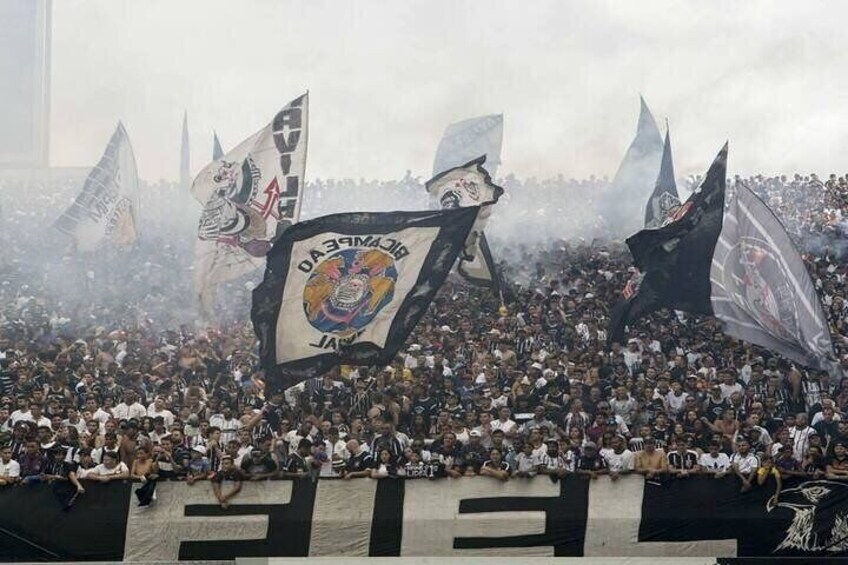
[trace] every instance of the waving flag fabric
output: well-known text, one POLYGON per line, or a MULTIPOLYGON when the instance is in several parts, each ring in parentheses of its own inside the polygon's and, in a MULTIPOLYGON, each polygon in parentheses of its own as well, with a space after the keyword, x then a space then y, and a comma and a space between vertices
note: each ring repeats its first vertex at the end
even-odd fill
POLYGON ((214 300, 215 284, 238 277, 263 267, 266 253, 282 231, 299 220, 306 162, 308 122, 308 96, 304 94, 291 102, 276 114, 270 123, 219 159, 210 163, 196 177, 190 191, 203 206, 196 246, 195 273, 198 294, 205 311, 210 309, 214 300))
POLYGON ((269 376, 277 386, 285 388, 344 363, 359 365, 384 365, 390 362, 418 321, 423 316, 462 249, 480 210, 478 206, 439 211, 335 214, 300 223, 285 231, 268 254, 264 280, 253 292, 252 320, 261 345, 260 355, 269 376))

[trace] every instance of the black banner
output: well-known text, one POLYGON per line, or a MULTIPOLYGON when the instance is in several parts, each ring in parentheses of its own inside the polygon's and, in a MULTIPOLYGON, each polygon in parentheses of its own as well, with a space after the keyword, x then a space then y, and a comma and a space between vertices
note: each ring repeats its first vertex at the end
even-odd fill
POLYGON ((738 481, 733 479, 718 480, 702 477, 693 479, 673 481, 660 485, 646 483, 638 541, 693 541, 709 539, 737 539, 739 556, 810 556, 815 555, 848 556, 848 483, 828 480, 787 481, 777 502, 770 501, 774 488, 757 488, 741 494, 738 481))
POLYGON ((0 489, 0 561, 51 561, 68 560, 119 561, 123 559, 128 508, 130 499, 130 484, 109 483, 88 486, 85 494, 78 497, 68 511, 64 510, 67 499, 64 492, 59 492, 50 485, 41 484, 33 486, 7 487, 0 489))

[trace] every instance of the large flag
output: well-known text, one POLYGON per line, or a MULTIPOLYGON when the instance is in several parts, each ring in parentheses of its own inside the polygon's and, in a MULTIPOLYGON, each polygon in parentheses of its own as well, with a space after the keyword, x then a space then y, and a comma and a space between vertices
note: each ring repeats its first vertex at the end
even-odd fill
POLYGON ((612 229, 621 234, 630 233, 639 228, 638 217, 639 206, 646 201, 658 177, 663 150, 663 140, 655 121, 644 99, 640 95, 640 110, 636 134, 625 155, 611 184, 606 203, 604 215, 612 229))
POLYGON ((217 136, 217 133, 213 131, 213 148, 212 157, 213 161, 219 161, 223 156, 223 151, 219 140, 217 136))
POLYGON ((330 215, 300 223, 285 231, 268 254, 264 280, 253 292, 252 320, 260 343, 260 357, 273 382, 284 388, 343 363, 358 365, 383 365, 390 362, 427 309, 462 249, 480 210, 480 206, 437 211, 373 213, 357 212, 330 215))
POLYGON ((638 271, 634 274, 612 312, 609 336, 610 341, 622 342, 625 328, 644 314, 663 307, 689 312, 709 315, 713 313, 710 301, 710 269, 713 255, 722 225, 726 184, 727 143, 715 159, 700 186, 678 210, 669 223, 659 229, 644 229, 626 240, 638 271))
POLYGON ((182 130, 180 157, 180 188, 184 190, 188 190, 191 184, 190 165, 190 156, 189 137, 187 119, 187 111, 184 111, 182 130))
POLYGON ((496 270, 483 232, 491 213, 491 208, 498 200, 503 193, 503 189, 493 183, 488 171, 483 167, 487 160, 485 154, 459 166, 439 173, 425 184, 425 188, 433 201, 442 209, 463 207, 482 206, 474 227, 469 235, 466 247, 460 258, 459 272, 473 283, 498 289, 499 285, 496 270))
POLYGON ((128 136, 123 124, 119 122, 100 160, 88 175, 80 193, 72 204, 55 222, 54 227, 60 231, 73 237, 80 251, 92 251, 103 239, 108 239, 120 245, 130 245, 136 240, 138 228, 137 216, 138 210, 138 179, 135 158, 128 136))
POLYGON ((204 206, 199 225, 195 267, 196 287, 204 310, 208 312, 214 300, 214 288, 218 283, 233 279, 262 267, 273 242, 285 228, 297 222, 300 214, 306 162, 308 129, 308 95, 304 94, 291 102, 278 112, 270 123, 219 159, 210 163, 196 177, 191 189, 193 196, 204 206))
POLYGON ((710 271, 712 293, 711 302, 716 317, 723 321, 725 333, 776 352, 805 366, 827 370, 833 366, 834 354, 827 321, 813 283, 793 242, 776 216, 754 193, 741 183, 737 183, 736 189, 729 202, 710 271))
POLYGON ((654 190, 647 203, 645 213, 645 228, 659 228, 671 219, 681 204, 677 189, 674 172, 669 130, 667 128, 659 173, 654 190))
POLYGON ((447 127, 439 144, 434 161, 433 172, 434 176, 450 169, 464 164, 482 155, 487 157, 487 168, 492 176, 496 175, 497 169, 501 161, 501 151, 503 135, 503 114, 496 114, 472 118, 451 124, 447 127))

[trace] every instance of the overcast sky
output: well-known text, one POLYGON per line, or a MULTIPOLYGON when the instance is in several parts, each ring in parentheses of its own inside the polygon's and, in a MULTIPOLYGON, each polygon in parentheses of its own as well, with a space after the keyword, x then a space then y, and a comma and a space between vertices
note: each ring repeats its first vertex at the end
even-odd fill
POLYGON ((53 2, 52 138, 51 159, 53 166, 94 164, 118 121, 123 119, 133 143, 142 177, 177 179, 182 109, 188 110, 194 173, 211 157, 211 131, 216 128, 226 150, 269 121, 283 104, 309 88, 311 105, 307 177, 399 178, 408 169, 425 177, 431 169, 434 150, 446 123, 477 115, 504 112, 505 126, 502 172, 520 175, 612 176, 635 130, 639 92, 646 98, 658 121, 670 120, 678 175, 704 170, 726 138, 730 140, 730 172, 848 171, 848 36, 845 32, 848 3, 809 1, 620 1, 303 0, 61 0, 53 2))

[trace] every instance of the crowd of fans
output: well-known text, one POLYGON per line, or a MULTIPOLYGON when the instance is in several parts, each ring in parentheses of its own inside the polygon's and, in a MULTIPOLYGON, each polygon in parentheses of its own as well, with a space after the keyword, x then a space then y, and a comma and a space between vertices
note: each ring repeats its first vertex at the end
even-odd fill
MULTIPOLYGON (((237 495, 242 481, 276 478, 424 478, 485 476, 504 481, 543 475, 554 481, 573 473, 595 477, 641 473, 654 482, 681 480, 698 473, 738 481, 742 492, 795 475, 848 481, 848 382, 841 375, 805 370, 769 352, 724 336, 716 320, 663 310, 630 327, 626 343, 606 343, 609 312, 632 271, 624 244, 554 231, 556 225, 570 222, 572 215, 539 212, 541 203, 565 201, 576 193, 584 205, 608 186, 604 180, 524 182, 509 177, 502 182, 512 196, 497 207, 490 231, 497 242, 499 221, 516 214, 529 230, 544 233, 546 241, 502 240, 494 249, 506 282, 506 306, 490 291, 450 278, 395 360, 388 367, 343 367, 282 392, 264 380, 248 315, 252 279, 222 286, 220 318, 213 323, 198 323, 190 306, 193 227, 156 214, 161 207, 142 215, 141 239, 130 249, 113 248, 82 257, 47 226, 70 197, 49 183, 43 190, 18 192, 15 183, 0 186, 0 483, 20 488, 46 481, 68 485, 72 501, 95 482, 140 480, 139 504, 150 504, 158 479, 208 484, 224 508, 237 495)), ((796 176, 743 179, 774 209, 797 240, 823 302, 843 368, 848 369, 843 224, 848 208, 848 180, 796 176)), ((409 202, 423 194, 423 185, 409 176, 399 183, 319 182, 307 187, 304 213, 309 216, 348 209, 368 209, 370 200, 409 202)), ((172 197, 179 188, 164 183, 145 187, 150 199, 172 197)), ((604 217, 578 213, 574 220, 601 230, 604 217)))

